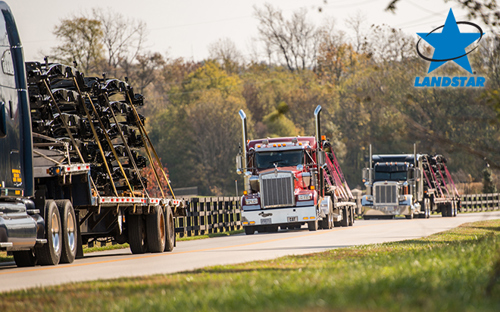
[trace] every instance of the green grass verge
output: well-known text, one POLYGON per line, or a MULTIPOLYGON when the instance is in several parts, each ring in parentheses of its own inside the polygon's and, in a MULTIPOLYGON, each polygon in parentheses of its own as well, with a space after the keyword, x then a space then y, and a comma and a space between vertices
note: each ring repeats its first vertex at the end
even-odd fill
POLYGON ((0 311, 164 311, 426 311, 500 311, 500 277, 488 295, 485 289, 492 279, 495 262, 500 276, 500 220, 467 224, 452 230, 421 239, 340 249, 308 255, 283 257, 272 261, 259 261, 236 265, 211 267, 190 272, 168 275, 79 283, 0 294, 0 311))
POLYGON ((7 254, 8 253, 4 251, 0 251, 0 263, 5 262, 9 262, 13 261, 13 257, 12 256, 8 256, 7 254))

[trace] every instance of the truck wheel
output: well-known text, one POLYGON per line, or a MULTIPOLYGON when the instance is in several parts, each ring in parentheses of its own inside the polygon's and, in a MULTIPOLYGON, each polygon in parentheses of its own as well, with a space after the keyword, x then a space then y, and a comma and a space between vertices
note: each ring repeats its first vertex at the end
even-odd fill
POLYGON ((279 226, 277 225, 272 225, 267 227, 267 232, 272 233, 277 233, 279 229, 279 226))
POLYGON ((316 219, 317 220, 307 222, 309 231, 317 231, 318 229, 318 220, 316 219))
POLYGON ((325 218, 321 220, 321 228, 324 229, 332 229, 334 225, 333 218, 333 211, 334 210, 330 209, 329 214, 325 216, 325 218))
POLYGON ((35 248, 36 259, 40 265, 57 265, 61 259, 62 247, 62 230, 60 214, 56 204, 53 200, 47 200, 45 203, 44 213, 45 219, 45 230, 47 242, 41 246, 35 248))
POLYGON ((55 202, 59 210, 61 220, 62 228, 62 249, 60 263, 72 263, 76 257, 77 249, 77 237, 78 225, 76 222, 75 212, 71 203, 69 200, 56 200, 55 202))
POLYGON ((344 227, 347 227, 349 224, 349 214, 347 206, 340 209, 342 209, 342 220, 340 221, 340 225, 344 227))
POLYGON ((173 214, 170 206, 167 206, 166 209, 165 217, 166 223, 165 221, 166 227, 166 238, 164 251, 168 251, 169 252, 173 250, 176 244, 175 225, 173 214))
POLYGON ((445 217, 452 217, 453 215, 453 210, 451 204, 447 203, 449 204, 445 204, 441 205, 442 216, 445 217))
POLYGON ((128 235, 130 248, 133 254, 141 254, 147 252, 146 231, 142 215, 134 215, 130 214, 127 221, 128 225, 128 235))
POLYGON ((453 217, 457 217, 458 213, 457 203, 454 201, 452 202, 453 212, 453 217))
POLYGON ((152 213, 146 216, 146 222, 147 242, 149 251, 154 253, 163 252, 165 248, 166 238, 166 229, 165 222, 166 220, 161 206, 155 206, 152 213))
POLYGON ((37 262, 33 250, 28 250, 26 251, 13 251, 13 255, 15 262, 18 267, 30 267, 35 266, 37 262))
POLYGON ((245 226, 244 229, 246 235, 253 235, 255 231, 254 227, 250 226, 245 226))

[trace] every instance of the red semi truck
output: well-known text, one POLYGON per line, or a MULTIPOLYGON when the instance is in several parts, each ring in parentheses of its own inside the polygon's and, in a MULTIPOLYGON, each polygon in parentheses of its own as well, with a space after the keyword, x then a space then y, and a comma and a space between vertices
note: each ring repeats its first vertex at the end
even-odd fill
POLYGON ((290 229, 299 228, 306 223, 310 232, 319 229, 330 229, 336 226, 352 226, 354 221, 354 212, 355 204, 352 194, 341 170, 330 143, 325 136, 321 136, 320 118, 321 106, 318 106, 314 112, 316 132, 316 136, 271 138, 252 140, 247 140, 247 126, 245 113, 241 109, 239 113, 242 120, 243 133, 242 146, 236 159, 237 165, 237 172, 244 175, 244 194, 241 199, 242 215, 242 224, 248 236, 257 232, 275 232, 280 229, 290 229))

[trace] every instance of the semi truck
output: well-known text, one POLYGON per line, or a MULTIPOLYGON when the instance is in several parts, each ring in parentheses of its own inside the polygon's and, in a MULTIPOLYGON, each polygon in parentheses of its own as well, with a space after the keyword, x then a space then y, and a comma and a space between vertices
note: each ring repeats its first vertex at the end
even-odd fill
POLYGON ((238 111, 242 122, 242 142, 240 146, 240 151, 236 158, 237 173, 244 175, 244 194, 241 198, 242 216, 242 225, 247 235, 251 235, 256 232, 276 232, 280 229, 297 229, 306 224, 311 232, 320 229, 330 229, 336 226, 352 226, 354 222, 354 214, 355 202, 330 143, 321 133, 320 121, 321 105, 314 110, 316 136, 305 136, 268 138, 251 140, 247 140, 247 118, 243 110, 238 111))
POLYGON ((362 205, 365 212, 364 219, 385 217, 392 218, 398 215, 403 215, 408 219, 413 219, 414 217, 429 218, 432 213, 441 213, 443 217, 456 217, 461 204, 460 196, 449 171, 446 166, 447 159, 441 155, 417 154, 415 145, 413 154, 388 154, 372 155, 372 145, 369 149, 370 156, 369 161, 369 168, 363 169, 363 181, 366 187, 366 194, 362 198, 362 205))
POLYGON ((125 81, 103 77, 86 77, 73 66, 44 62, 25 62, 21 42, 12 12, 5 2, 0 2, 0 51, 1 55, 0 89, 0 249, 12 253, 17 266, 53 265, 72 262, 83 255, 83 244, 99 241, 106 242, 129 243, 132 253, 171 251, 175 246, 174 217, 185 214, 186 202, 175 198, 160 161, 144 127, 145 119, 136 109, 145 103, 142 95, 134 93, 133 88, 125 81), (153 165, 154 177, 144 177, 141 170, 148 162, 153 165), (161 190, 161 197, 151 197, 147 190, 153 183, 161 190))

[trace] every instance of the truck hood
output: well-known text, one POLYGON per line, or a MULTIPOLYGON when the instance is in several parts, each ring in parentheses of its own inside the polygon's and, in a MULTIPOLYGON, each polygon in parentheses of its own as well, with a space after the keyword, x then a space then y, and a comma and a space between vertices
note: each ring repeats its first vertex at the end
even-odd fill
MULTIPOLYGON (((283 171, 289 171, 294 173, 295 176, 298 173, 302 172, 301 170, 297 170, 297 167, 295 166, 289 166, 285 167, 278 167, 278 172, 283 171)), ((270 169, 259 170, 258 172, 259 174, 263 174, 271 172, 273 172, 276 170, 273 168, 268 168, 270 169)))

